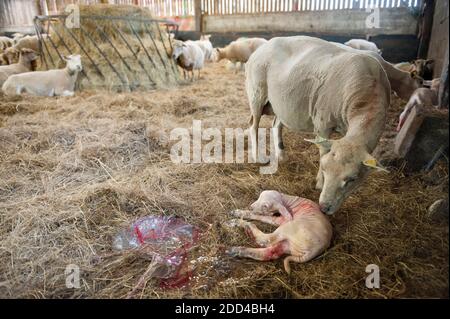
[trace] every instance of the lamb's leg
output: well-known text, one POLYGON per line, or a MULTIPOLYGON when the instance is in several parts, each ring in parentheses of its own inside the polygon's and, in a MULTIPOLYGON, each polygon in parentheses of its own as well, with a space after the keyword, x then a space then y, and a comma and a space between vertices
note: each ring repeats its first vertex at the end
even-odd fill
POLYGON ((258 228, 256 225, 250 222, 242 220, 243 219, 234 219, 236 220, 232 220, 228 223, 234 226, 238 226, 244 228, 249 237, 253 238, 258 245, 262 247, 266 247, 270 245, 271 245, 277 241, 279 241, 279 237, 277 234, 273 233, 268 234, 264 233, 260 230, 258 228))
POLYGON ((276 115, 273 121, 273 125, 272 125, 275 130, 274 140, 275 148, 275 152, 279 162, 285 161, 284 160, 284 146, 282 138, 282 128, 283 126, 280 120, 276 115))
POLYGON ((200 78, 200 74, 201 70, 199 68, 198 73, 198 80, 200 80, 201 76, 200 78))
POLYGON ((264 248, 258 248, 236 247, 231 247, 225 252, 229 255, 233 257, 240 257, 251 258, 256 260, 263 261, 274 260, 280 258, 283 254, 287 253, 288 249, 286 247, 286 242, 282 241, 268 247, 264 248))
POLYGON ((258 214, 252 211, 248 210, 235 210, 230 212, 231 215, 238 218, 241 218, 249 220, 260 221, 264 223, 271 224, 269 225, 279 226, 285 222, 286 220, 284 217, 280 216, 271 216, 258 214))

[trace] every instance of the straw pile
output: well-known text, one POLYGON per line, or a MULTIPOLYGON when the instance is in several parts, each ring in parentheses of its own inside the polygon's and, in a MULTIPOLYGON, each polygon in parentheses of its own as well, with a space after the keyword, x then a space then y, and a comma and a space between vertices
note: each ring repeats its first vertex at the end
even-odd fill
POLYGON ((53 20, 49 23, 44 24, 43 31, 50 33, 52 39, 46 39, 43 48, 44 55, 40 65, 40 69, 64 67, 65 63, 61 60, 60 55, 81 54, 86 77, 81 74, 78 84, 79 89, 92 88, 105 88, 109 90, 122 91, 163 87, 169 87, 176 84, 178 79, 178 72, 173 62, 167 55, 170 45, 166 30, 161 28, 157 22, 151 23, 138 21, 153 18, 149 11, 134 5, 118 5, 96 4, 96 5, 80 5, 80 28, 66 29, 61 20, 53 20), (93 16, 99 17, 116 17, 136 20, 98 20, 88 19, 93 16), (100 69, 101 75, 86 54, 86 52, 100 69), (109 61, 116 69, 119 75, 110 66, 109 61), (111 46, 110 42, 114 45, 115 49, 111 46), (84 51, 80 47, 80 43, 84 51))
MULTIPOLYGON (((203 119, 203 127, 246 127, 249 111, 241 74, 226 71, 223 63, 206 67, 201 81, 174 89, 115 94, 84 91, 71 98, 0 98, 0 297, 55 298, 121 298, 128 295, 150 263, 135 253, 114 254, 111 241, 117 232, 137 218, 151 214, 176 214, 202 229, 204 234, 190 256, 195 272, 189 286, 183 289, 162 290, 156 280, 147 278, 145 288, 136 293, 135 298, 225 298, 272 298, 359 298, 448 297, 448 221, 428 219, 426 210, 435 200, 448 196, 448 169, 445 161, 428 174, 405 175, 400 167, 390 167, 391 173, 373 173, 361 188, 351 196, 331 221, 335 231, 332 246, 322 257, 305 264, 293 264, 291 277, 284 272, 281 260, 266 263, 223 256, 223 247, 231 245, 254 245, 242 230, 229 230, 222 226, 229 218, 227 211, 247 207, 264 189, 275 189, 317 200, 320 193, 313 188, 318 164, 318 148, 303 141, 304 136, 285 130, 286 153, 290 159, 273 175, 260 175, 257 164, 204 164, 180 165, 170 162, 167 136, 173 127, 191 127, 193 119, 203 119), (79 265, 81 272, 81 288, 66 289, 64 270, 69 263, 79 265), (381 289, 365 288, 366 268, 369 264, 380 265, 381 289)), ((394 98, 386 134, 394 131, 397 117, 404 103, 394 98)), ((261 122, 266 127, 270 125, 270 117, 261 122)), ((267 232, 273 227, 260 226, 267 232)))

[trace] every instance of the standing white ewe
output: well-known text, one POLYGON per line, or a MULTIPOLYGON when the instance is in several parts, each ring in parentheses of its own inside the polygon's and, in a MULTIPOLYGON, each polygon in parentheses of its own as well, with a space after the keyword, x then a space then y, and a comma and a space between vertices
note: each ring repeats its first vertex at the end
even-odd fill
POLYGON ((184 42, 178 40, 174 40, 173 44, 173 48, 172 57, 183 70, 190 71, 192 72, 192 76, 191 81, 195 80, 194 79, 194 70, 198 70, 198 78, 200 78, 200 71, 204 65, 205 56, 202 50, 196 43, 192 41, 188 41, 184 42))
POLYGON ((213 47, 211 41, 210 43, 210 39, 211 35, 201 35, 200 40, 192 41, 194 42, 201 48, 203 52, 205 57, 205 61, 212 61, 213 47))
POLYGON ((71 55, 67 57, 63 57, 67 64, 64 69, 56 69, 45 71, 30 72, 12 75, 6 80, 2 87, 3 92, 7 95, 19 95, 25 92, 32 95, 43 96, 72 96, 74 93, 75 83, 78 75, 82 68, 81 59, 80 55, 71 55))

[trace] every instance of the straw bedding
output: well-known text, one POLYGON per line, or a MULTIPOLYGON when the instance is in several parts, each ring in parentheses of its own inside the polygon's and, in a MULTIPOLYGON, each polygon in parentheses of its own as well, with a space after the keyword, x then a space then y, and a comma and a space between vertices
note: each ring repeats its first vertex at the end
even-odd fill
MULTIPOLYGON (((175 127, 191 127, 193 119, 203 119, 203 127, 246 127, 249 113, 243 82, 243 75, 227 71, 222 63, 207 66, 202 79, 190 85, 147 92, 114 94, 100 91, 82 91, 69 98, 0 97, 0 297, 53 298, 124 298, 133 288, 150 263, 135 253, 118 254, 111 251, 112 238, 120 229, 139 217, 151 214, 176 214, 203 229, 203 237, 190 255, 194 276, 187 287, 179 289, 161 289, 157 280, 147 278, 144 289, 137 292, 134 298, 261 298, 359 298, 448 297, 448 220, 428 218, 426 210, 435 200, 448 196, 448 169, 446 163, 440 163, 431 173, 406 175, 400 167, 391 167, 391 173, 373 173, 362 187, 350 197, 331 220, 334 230, 332 246, 324 255, 309 263, 293 265, 291 277, 284 272, 281 261, 263 262, 225 257, 222 248, 231 245, 254 245, 242 231, 225 229, 222 224, 230 218, 226 212, 236 208, 246 208, 266 188, 317 200, 320 193, 313 188, 318 165, 318 148, 303 141, 303 136, 285 130, 286 152, 290 159, 273 175, 260 175, 257 164, 172 164, 169 155, 171 143, 167 134, 175 127), (77 264, 81 270, 81 289, 66 289, 64 269, 70 264, 77 264), (369 263, 380 266, 381 289, 365 288, 366 267, 369 263)), ((402 103, 396 98, 391 108, 386 135, 392 134, 402 103)), ((268 117, 261 124, 270 126, 268 117)), ((273 228, 261 226, 266 232, 273 228)))

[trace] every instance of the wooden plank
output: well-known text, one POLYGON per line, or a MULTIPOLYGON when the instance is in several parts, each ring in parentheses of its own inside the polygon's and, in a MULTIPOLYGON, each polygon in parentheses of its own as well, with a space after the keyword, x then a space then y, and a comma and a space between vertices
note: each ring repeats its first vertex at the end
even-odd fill
POLYGON ((406 155, 411 147, 414 140, 417 132, 422 124, 424 117, 424 107, 421 105, 414 106, 401 129, 397 135, 395 139, 394 146, 394 150, 395 154, 402 158, 406 155))

